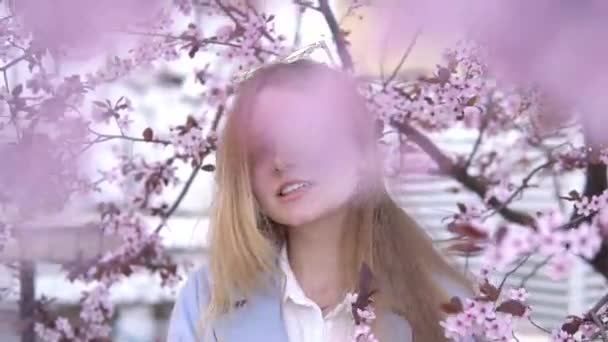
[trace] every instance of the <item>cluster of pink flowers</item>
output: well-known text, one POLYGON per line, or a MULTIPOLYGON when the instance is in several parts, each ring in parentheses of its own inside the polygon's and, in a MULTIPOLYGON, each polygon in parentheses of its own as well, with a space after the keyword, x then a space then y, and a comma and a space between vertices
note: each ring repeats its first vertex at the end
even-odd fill
POLYGON ((561 342, 592 341, 596 339, 600 331, 600 328, 588 318, 587 319, 583 319, 574 316, 569 318, 562 327, 554 329, 551 336, 551 342, 561 342))
POLYGON ((133 111, 131 100, 126 97, 122 97, 113 105, 109 100, 105 102, 99 101, 94 101, 94 105, 91 117, 94 122, 107 124, 113 119, 122 133, 127 132, 130 126, 133 121, 130 116, 133 111))
POLYGON ((579 196, 579 198, 574 200, 574 206, 578 215, 589 216, 598 212, 602 209, 607 206, 608 202, 608 190, 604 190, 600 195, 594 195, 590 197, 586 196, 579 196))
POLYGON ((599 225, 595 223, 583 223, 577 228, 568 230, 563 228, 567 222, 560 213, 554 211, 541 216, 536 220, 536 230, 512 224, 502 228, 495 241, 491 242, 483 252, 483 258, 488 268, 494 268, 500 271, 504 270, 521 257, 535 253, 550 258, 547 265, 548 275, 555 279, 559 279, 566 275, 575 256, 580 256, 590 259, 600 250, 603 239, 599 225))
POLYGON ((525 102, 520 90, 504 85, 500 87, 489 77, 483 50, 478 44, 470 41, 461 41, 455 49, 448 49, 444 54, 444 64, 437 67, 435 74, 431 77, 423 78, 410 82, 405 82, 393 79, 382 85, 371 85, 364 90, 370 110, 385 122, 408 119, 427 129, 438 130, 450 128, 460 122, 467 128, 479 129, 482 125, 482 120, 491 105, 492 119, 485 122, 487 133, 496 134, 512 124, 515 118, 524 112, 525 102))
MULTIPOLYGON (((353 335, 352 342, 378 342, 378 340, 373 333, 371 328, 371 324, 376 318, 375 312, 372 304, 370 303, 363 309, 355 307, 354 309, 358 315, 358 319, 356 319, 355 330, 353 335)), ((354 307, 357 300, 358 294, 354 293, 349 293, 347 296, 347 301, 354 307)))
POLYGON ((149 161, 140 155, 131 156, 121 155, 118 158, 118 165, 109 170, 101 171, 103 178, 110 184, 114 183, 124 190, 128 186, 136 186, 135 190, 131 187, 129 197, 129 204, 137 208, 148 209, 154 209, 163 205, 154 202, 162 200, 161 195, 166 188, 177 185, 180 179, 176 176, 177 167, 171 163, 166 161, 149 161))
POLYGON ((483 295, 474 299, 465 299, 464 304, 455 296, 449 304, 444 305, 444 309, 450 314, 439 324, 444 328, 446 337, 454 341, 467 341, 474 337, 481 337, 485 340, 507 342, 512 340, 514 325, 520 317, 527 317, 530 313, 530 308, 525 304, 528 294, 524 288, 510 289, 507 298, 503 298, 499 303, 500 290, 488 283, 487 279, 479 288, 483 295))
POLYGON ((216 139, 215 134, 205 132, 204 130, 206 121, 204 118, 199 119, 189 116, 185 124, 176 126, 170 128, 170 140, 172 145, 175 149, 177 155, 183 158, 192 160, 195 164, 199 164, 204 157, 213 147, 216 139))

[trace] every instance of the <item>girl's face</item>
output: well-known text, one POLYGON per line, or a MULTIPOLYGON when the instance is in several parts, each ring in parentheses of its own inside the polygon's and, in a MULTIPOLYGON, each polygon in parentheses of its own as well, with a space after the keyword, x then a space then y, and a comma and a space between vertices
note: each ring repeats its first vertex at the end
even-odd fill
POLYGON ((263 89, 256 97, 249 127, 248 138, 249 157, 252 173, 253 192, 264 214, 277 223, 289 226, 300 226, 315 221, 333 213, 344 207, 354 193, 358 180, 359 153, 356 148, 352 125, 344 106, 337 102, 331 92, 320 89, 280 87, 275 86, 263 89))

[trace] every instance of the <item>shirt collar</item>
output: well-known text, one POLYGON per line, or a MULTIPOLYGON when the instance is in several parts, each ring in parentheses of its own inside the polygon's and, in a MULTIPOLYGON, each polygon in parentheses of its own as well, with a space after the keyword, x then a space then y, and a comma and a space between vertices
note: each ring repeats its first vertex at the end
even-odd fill
MULTIPOLYGON (((288 258, 286 246, 284 244, 281 250, 279 260, 280 268, 284 275, 283 297, 283 303, 290 301, 298 305, 311 306, 317 306, 312 300, 308 298, 299 284, 291 267, 288 258)), ((344 313, 350 313, 350 302, 346 296, 345 299, 341 302, 328 313, 325 317, 331 317, 343 312, 344 313)))
POLYGON ((298 282, 288 260, 287 249, 284 244, 281 249, 279 261, 280 268, 284 275, 285 279, 284 283, 283 296, 283 302, 286 302, 287 300, 291 300, 297 304, 306 305, 312 304, 311 301, 305 294, 298 282))

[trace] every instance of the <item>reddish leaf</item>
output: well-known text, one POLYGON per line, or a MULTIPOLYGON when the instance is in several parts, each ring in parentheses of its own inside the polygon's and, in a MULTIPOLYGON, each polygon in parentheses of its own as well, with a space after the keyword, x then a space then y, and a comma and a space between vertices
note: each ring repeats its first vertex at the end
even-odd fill
POLYGON ((495 239, 497 243, 499 243, 503 240, 506 235, 507 231, 507 229, 505 226, 501 226, 496 232, 495 235, 495 239))
POLYGON ((468 237, 472 239, 478 239, 476 240, 484 239, 488 239, 488 234, 474 226, 469 223, 457 223, 448 225, 448 230, 454 233, 468 237))
POLYGON ((102 101, 93 101, 93 105, 94 104, 97 106, 101 108, 108 108, 106 103, 102 101))
POLYGON ((188 53, 188 55, 190 58, 194 58, 194 57, 199 50, 200 49, 200 45, 197 43, 194 44, 193 43, 188 53))
POLYGON ((480 286, 480 291, 485 295, 492 301, 496 301, 498 298, 500 293, 498 289, 487 281, 481 285, 480 286))
POLYGON ((572 316, 570 320, 562 325, 561 329, 573 335, 574 334, 578 331, 580 326, 582 325, 583 321, 580 317, 572 316))
POLYGON ((572 200, 575 200, 576 201, 581 199, 581 197, 579 193, 575 190, 573 190, 569 192, 570 198, 571 196, 572 200))
POLYGON ((13 97, 19 97, 23 90, 23 85, 21 84, 19 84, 12 89, 11 93, 13 97))
POLYGON ((186 129, 189 131, 191 128, 198 127, 198 124, 195 118, 190 115, 187 118, 186 125, 186 129))
POLYGON ((477 96, 473 96, 475 97, 472 97, 467 101, 465 105, 468 106, 472 106, 478 101, 478 97, 477 96))
POLYGON ((461 242, 455 242, 451 244, 447 249, 453 252, 460 252, 464 254, 470 255, 476 253, 477 253, 483 250, 483 248, 472 241, 465 241, 461 242))
POLYGON ((443 303, 441 304, 441 308, 445 313, 450 314, 456 314, 462 312, 464 308, 460 298, 456 297, 452 297, 449 303, 443 303))
POLYGON ((149 127, 145 129, 142 134, 144 140, 147 141, 152 141, 153 137, 153 130, 149 127))
POLYGON ((449 69, 445 68, 441 68, 438 70, 437 77, 438 81, 442 84, 444 84, 448 82, 451 76, 451 73, 449 69))
POLYGON ((499 305, 496 309, 496 311, 501 312, 509 313, 509 314, 520 317, 523 316, 526 310, 526 306, 519 301, 515 300, 507 300, 499 305))
POLYGON ((356 324, 360 324, 361 318, 357 309, 364 310, 372 302, 372 298, 371 298, 376 291, 373 287, 373 274, 370 267, 367 263, 363 262, 359 273, 359 277, 357 293, 357 300, 353 303, 352 308, 352 313, 355 320, 356 324))

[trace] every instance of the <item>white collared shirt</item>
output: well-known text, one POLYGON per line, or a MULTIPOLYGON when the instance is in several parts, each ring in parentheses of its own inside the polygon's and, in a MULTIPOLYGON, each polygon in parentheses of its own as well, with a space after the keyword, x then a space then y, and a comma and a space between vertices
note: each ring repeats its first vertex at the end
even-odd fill
POLYGON ((285 275, 285 282, 282 305, 283 317, 288 337, 290 342, 332 342, 351 341, 354 333, 355 325, 354 320, 352 316, 350 304, 346 299, 332 310, 324 316, 320 307, 305 295, 294 274, 290 266, 285 246, 281 251, 280 266, 285 275))

